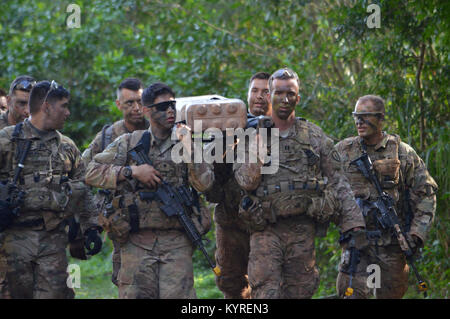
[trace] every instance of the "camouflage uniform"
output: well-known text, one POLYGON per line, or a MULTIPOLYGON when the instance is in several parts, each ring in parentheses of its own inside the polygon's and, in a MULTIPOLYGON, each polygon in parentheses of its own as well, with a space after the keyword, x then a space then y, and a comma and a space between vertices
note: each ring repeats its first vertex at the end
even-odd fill
POLYGON ((12 125, 8 123, 8 113, 9 115, 8 111, 7 111, 0 113, 0 130, 6 127, 12 125))
POLYGON ((301 118, 296 118, 294 125, 289 129, 286 137, 279 137, 279 169, 277 173, 261 175, 259 164, 235 164, 235 177, 241 187, 248 189, 261 177, 258 187, 249 194, 254 204, 247 210, 240 209, 240 217, 251 228, 250 249, 248 272, 252 298, 311 298, 319 284, 319 276, 315 261, 314 237, 318 234, 319 226, 323 226, 331 219, 340 226, 342 233, 357 227, 364 227, 364 222, 347 180, 342 172, 340 159, 331 139, 327 137, 319 127, 301 118))
MULTIPOLYGON (((410 227, 409 234, 417 236, 424 243, 433 220, 436 207, 436 198, 437 184, 429 174, 423 161, 409 145, 401 141, 398 136, 384 133, 383 139, 375 146, 366 146, 366 150, 372 162, 383 190, 395 200, 397 212, 402 226, 407 232, 410 227), (408 213, 407 205, 410 205, 413 218, 409 226, 407 225, 408 213), (406 197, 408 192, 410 198, 406 197)), ((408 278, 409 268, 396 238, 391 236, 387 231, 383 231, 380 239, 368 243, 370 245, 361 251, 361 261, 358 265, 358 271, 353 280, 354 295, 358 298, 369 298, 369 289, 366 283, 368 274, 366 272, 367 266, 371 264, 378 264, 381 269, 381 287, 376 292, 377 298, 402 298, 408 287, 408 278)), ((376 200, 377 192, 374 186, 360 173, 355 165, 350 165, 351 161, 361 156, 363 151, 359 136, 345 139, 336 145, 343 161, 344 169, 356 197, 370 201, 376 200)), ((348 285, 349 277, 346 273, 342 272, 343 265, 341 261, 337 283, 338 295, 343 296, 348 285)), ((369 213, 365 218, 368 230, 377 230, 375 218, 369 213)))
MULTIPOLYGON (((86 167, 92 160, 95 155, 102 152, 108 145, 118 137, 126 133, 130 133, 125 125, 124 119, 117 121, 111 125, 107 125, 99 132, 86 150, 82 153, 82 158, 86 167)), ((113 240, 113 245, 114 249, 112 259, 113 266, 112 281, 117 286, 117 277, 120 267, 120 257, 119 244, 113 240)), ((103 208, 105 197, 99 194, 95 197, 95 201, 99 210, 103 208)), ((149 123, 145 118, 145 128, 147 129, 149 127, 149 123)))
POLYGON ((206 199, 210 202, 218 203, 215 208, 214 215, 216 238, 216 249, 215 256, 217 265, 220 267, 221 275, 216 277, 216 283, 218 287, 224 294, 225 298, 230 299, 240 299, 247 293, 248 281, 246 277, 248 264, 250 235, 248 229, 238 218, 239 204, 241 197, 240 189, 232 173, 232 164, 222 163, 214 163, 215 181, 211 191, 206 193, 206 199))
POLYGON ((92 206, 88 207, 79 204, 88 201, 88 190, 82 181, 84 174, 84 167, 79 151, 73 141, 57 131, 45 132, 39 131, 26 119, 17 140, 19 142, 14 142, 12 136, 16 126, 8 127, 0 131, 0 176, 2 180, 12 179, 18 161, 16 157, 17 145, 21 145, 23 139, 32 139, 31 147, 18 183, 20 188, 26 192, 20 213, 11 226, 0 234, 0 298, 74 298, 73 290, 68 288, 66 282, 68 276, 67 271, 66 246, 68 242, 65 226, 65 221, 77 212, 83 231, 95 225, 91 223, 92 206))
MULTIPOLYGON (((113 142, 101 153, 97 154, 89 165, 86 176, 86 182, 92 186, 116 190, 112 201, 115 211, 111 216, 105 217, 101 223, 113 239, 120 242, 121 264, 118 276, 119 298, 195 298, 196 294, 193 286, 193 268, 192 261, 193 245, 189 240, 183 228, 176 217, 167 217, 161 209, 158 201, 154 200, 149 202, 140 199, 136 192, 137 181, 133 179, 117 183, 117 177, 122 167, 135 164, 127 152, 138 143, 145 131, 139 130, 129 134, 124 134, 113 142), (134 211, 138 210, 139 226, 139 231, 130 233, 130 218, 134 211)), ((174 163, 171 159, 171 151, 176 142, 169 137, 163 141, 157 142, 149 129, 151 137, 151 146, 148 155, 154 166, 163 176, 165 181, 174 186, 187 185, 188 181, 199 191, 205 191, 211 187, 214 178, 211 164, 196 164, 174 163)), ((211 222, 210 211, 203 210, 191 217, 201 233, 206 233, 209 229, 211 222)), ((138 191, 155 191, 147 188, 138 191)))
MULTIPOLYGON (((111 125, 107 125, 101 130, 103 131, 98 132, 94 139, 90 144, 88 148, 83 152, 82 157, 86 167, 92 160, 96 154, 100 153, 112 142, 118 137, 126 133, 131 133, 125 125, 124 119, 117 121, 111 125)), ((149 128, 149 122, 145 119, 145 129, 149 128)))

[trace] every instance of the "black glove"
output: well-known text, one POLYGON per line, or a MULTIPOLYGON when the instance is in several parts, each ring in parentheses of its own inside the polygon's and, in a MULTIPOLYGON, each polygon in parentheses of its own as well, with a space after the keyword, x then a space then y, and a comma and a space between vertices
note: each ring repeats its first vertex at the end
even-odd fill
POLYGON ((3 201, 0 201, 0 232, 2 232, 8 228, 13 222, 13 221, 16 216, 14 212, 14 210, 10 209, 9 204, 3 201))
POLYGON ((94 255, 100 252, 102 247, 102 240, 97 229, 90 229, 85 232, 85 247, 87 251, 87 255, 94 255), (91 247, 93 243, 93 248, 91 248, 91 247))

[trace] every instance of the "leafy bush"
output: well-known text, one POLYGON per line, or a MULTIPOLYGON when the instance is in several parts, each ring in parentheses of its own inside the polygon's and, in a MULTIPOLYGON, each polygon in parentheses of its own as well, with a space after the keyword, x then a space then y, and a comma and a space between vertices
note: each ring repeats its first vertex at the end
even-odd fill
MULTIPOLYGON (((67 2, 2 0, 2 13, 0 17, 0 87, 7 87, 18 74, 29 74, 39 79, 55 79, 70 89, 72 97, 70 118, 63 132, 73 138, 82 151, 104 124, 119 119, 121 115, 114 106, 114 91, 124 77, 140 77, 147 85, 158 80, 171 85, 179 96, 215 94, 246 100, 247 80, 257 71, 273 71, 286 65, 297 71, 301 82, 301 100, 296 113, 320 125, 336 141, 355 133, 350 113, 358 97, 370 93, 378 94, 387 100, 387 131, 398 134, 419 152, 439 186, 435 224, 424 247, 424 258, 418 267, 430 284, 430 298, 448 298, 449 269, 448 265, 449 193, 449 105, 448 101, 449 73, 449 2, 441 0, 426 1, 384 0, 376 1, 381 9, 381 29, 367 28, 367 1, 335 2, 254 0, 239 1, 219 0, 138 1, 124 0, 100 1, 77 0, 81 8, 81 29, 67 29, 67 2)), ((321 271, 321 284, 315 298, 333 295, 339 252, 336 231, 332 229, 327 237, 316 241, 318 264, 321 271)), ((110 252, 106 251, 81 264, 89 279, 86 285, 96 284, 102 292, 95 293, 95 287, 78 291, 78 297, 113 296, 116 292, 109 283, 110 252)), ((208 293, 198 292, 199 296, 216 296, 210 271, 205 268, 203 257, 197 251, 194 256, 199 287, 209 287, 208 293)), ((208 249, 212 255, 214 247, 214 235, 211 231, 208 249)), ((406 297, 419 297, 411 288, 406 297)))

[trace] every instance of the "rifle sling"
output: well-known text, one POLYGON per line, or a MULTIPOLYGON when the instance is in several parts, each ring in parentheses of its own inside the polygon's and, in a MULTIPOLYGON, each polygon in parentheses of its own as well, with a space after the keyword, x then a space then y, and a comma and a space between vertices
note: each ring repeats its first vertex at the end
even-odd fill
POLYGON ((139 229, 139 212, 136 204, 132 204, 127 207, 129 214, 129 221, 131 229, 130 228, 130 233, 136 233, 139 229))

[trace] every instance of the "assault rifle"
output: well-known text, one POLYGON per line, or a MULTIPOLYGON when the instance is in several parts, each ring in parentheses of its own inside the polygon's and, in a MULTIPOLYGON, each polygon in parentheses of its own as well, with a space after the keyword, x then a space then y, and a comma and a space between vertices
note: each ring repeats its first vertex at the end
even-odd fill
MULTIPOLYGON (((19 161, 14 173, 13 182, 3 181, 0 182, 0 232, 4 231, 8 227, 12 224, 14 218, 19 215, 20 207, 23 201, 25 194, 25 192, 21 190, 17 187, 17 182, 21 172, 24 167, 24 163, 30 149, 31 145, 31 141, 29 138, 25 143, 24 149, 19 153, 20 155, 19 161)), ((20 152, 20 146, 19 149, 20 152)))
POLYGON ((373 204, 373 208, 375 208, 377 222, 382 229, 388 230, 394 233, 400 245, 401 249, 405 255, 408 263, 412 268, 419 283, 418 285, 419 291, 423 292, 425 297, 427 296, 428 285, 420 275, 414 263, 414 254, 412 250, 411 245, 404 233, 400 225, 393 198, 383 191, 379 181, 375 174, 372 163, 368 155, 365 151, 362 156, 352 161, 350 164, 356 165, 359 170, 375 187, 378 194, 378 198, 373 204))
MULTIPOLYGON (((183 186, 175 188, 170 185, 166 181, 162 180, 162 183, 158 185, 155 192, 142 192, 139 194, 142 200, 151 200, 156 199, 152 195, 154 194, 158 200, 162 202, 161 210, 169 217, 176 216, 186 232, 190 240, 199 248, 206 258, 214 273, 218 276, 220 276, 220 269, 209 257, 203 244, 201 236, 190 218, 186 213, 185 207, 193 208, 193 198, 190 191, 183 186)), ((129 153, 133 160, 139 165, 147 164, 152 166, 152 163, 147 154, 141 140, 129 153)))

